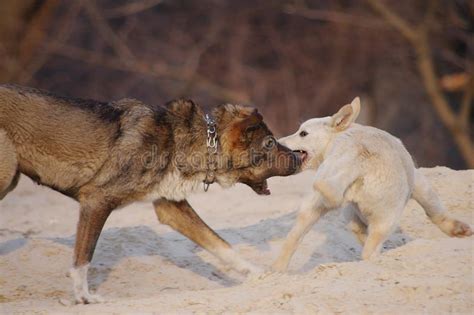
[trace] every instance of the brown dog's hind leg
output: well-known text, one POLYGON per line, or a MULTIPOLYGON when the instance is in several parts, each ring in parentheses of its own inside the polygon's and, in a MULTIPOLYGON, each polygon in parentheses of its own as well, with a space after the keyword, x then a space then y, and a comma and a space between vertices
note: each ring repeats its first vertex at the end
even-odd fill
POLYGON ((17 159, 14 145, 8 137, 5 131, 0 130, 0 200, 2 200, 9 192, 15 188, 19 178, 19 173, 17 170, 17 159))
POLYGON ((217 257, 237 271, 244 274, 252 273, 257 274, 262 271, 240 257, 238 253, 233 250, 231 246, 214 232, 195 212, 186 200, 178 202, 171 201, 164 199, 159 199, 154 202, 155 211, 160 222, 168 225, 208 251, 217 257))
POLYGON ((93 207, 87 206, 81 206, 80 214, 77 229, 74 253, 74 260, 73 267, 70 272, 71 277, 73 280, 73 286, 76 303, 81 303, 85 304, 102 302, 103 300, 100 296, 90 294, 88 287, 87 274, 89 264, 92 259, 96 244, 103 227, 112 209, 104 206, 93 207))

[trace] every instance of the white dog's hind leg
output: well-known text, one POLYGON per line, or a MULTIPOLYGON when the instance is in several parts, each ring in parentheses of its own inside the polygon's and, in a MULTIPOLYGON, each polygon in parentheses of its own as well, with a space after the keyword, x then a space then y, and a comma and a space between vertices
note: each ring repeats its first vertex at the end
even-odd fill
POLYGON ((424 176, 419 170, 415 170, 415 185, 412 196, 424 209, 427 215, 431 220, 435 224, 445 233, 450 236, 459 237, 469 236, 473 234, 471 227, 465 223, 449 217, 445 208, 442 204, 438 196, 424 176))
POLYGON ((362 253, 362 259, 367 260, 371 258, 380 254, 382 246, 384 242, 388 237, 392 231, 392 227, 384 225, 369 225, 368 229, 368 233, 362 253))
POLYGON ((95 303, 99 303, 104 301, 103 298, 98 295, 94 295, 89 292, 87 277, 88 267, 89 269, 89 264, 85 265, 71 268, 69 274, 73 281, 73 287, 75 299, 76 303, 82 303, 86 304, 95 303))
POLYGON ((365 244, 367 237, 367 227, 364 222, 362 222, 358 215, 351 208, 350 220, 347 226, 355 235, 360 243, 363 245, 365 244))
POLYGON ((326 213, 328 209, 324 207, 321 194, 317 191, 316 191, 304 200, 300 208, 301 209, 299 213, 295 224, 289 233, 284 243, 279 256, 272 266, 272 269, 276 271, 282 272, 287 270, 289 263, 298 245, 304 236, 317 221, 320 217, 326 213))

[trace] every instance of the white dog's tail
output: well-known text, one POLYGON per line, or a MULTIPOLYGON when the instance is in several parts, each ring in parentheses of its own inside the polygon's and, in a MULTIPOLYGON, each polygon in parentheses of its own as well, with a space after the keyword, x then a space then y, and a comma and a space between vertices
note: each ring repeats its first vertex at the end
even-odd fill
POLYGON ((415 172, 415 183, 412 197, 424 208, 425 212, 432 222, 438 226, 443 232, 450 236, 457 237, 472 236, 472 231, 469 225, 465 223, 452 218, 448 215, 446 210, 435 191, 432 189, 431 185, 422 173, 418 169, 415 172))

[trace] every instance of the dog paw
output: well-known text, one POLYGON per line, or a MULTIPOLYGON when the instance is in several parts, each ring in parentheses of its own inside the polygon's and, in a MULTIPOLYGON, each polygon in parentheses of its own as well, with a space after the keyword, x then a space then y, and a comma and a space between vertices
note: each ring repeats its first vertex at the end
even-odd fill
POLYGON ((288 263, 277 261, 272 265, 271 270, 275 273, 284 273, 286 272, 288 267, 287 264, 288 263))
POLYGON ((279 273, 277 273, 271 270, 265 270, 265 271, 258 273, 250 274, 247 279, 248 281, 253 282, 260 281, 279 273))
POLYGON ((457 221, 454 221, 454 225, 450 232, 451 236, 456 237, 465 237, 473 235, 473 233, 471 227, 467 224, 463 222, 459 221, 455 220, 457 221))
POLYGON ((263 269, 257 266, 248 263, 240 267, 238 271, 241 273, 250 277, 251 276, 262 274, 264 271, 263 269))
POLYGON ((75 300, 76 304, 93 304, 102 303, 106 301, 99 295, 87 293, 86 293, 75 296, 75 300))
POLYGON ((66 306, 72 306, 74 303, 75 302, 68 299, 62 298, 61 297, 58 301, 61 305, 66 306))

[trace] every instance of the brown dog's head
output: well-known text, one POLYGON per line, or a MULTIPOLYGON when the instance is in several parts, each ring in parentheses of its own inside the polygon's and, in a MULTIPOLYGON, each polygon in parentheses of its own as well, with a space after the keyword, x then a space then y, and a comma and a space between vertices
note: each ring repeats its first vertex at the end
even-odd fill
POLYGON ((217 107, 214 113, 218 123, 218 130, 220 137, 221 148, 227 167, 227 172, 218 177, 218 181, 222 183, 240 182, 246 184, 252 188, 256 193, 266 195, 270 194, 266 179, 273 176, 286 176, 291 175, 298 171, 301 166, 301 160, 297 154, 276 141, 272 133, 263 121, 263 119, 256 109, 252 108, 232 105, 224 105, 217 107))

